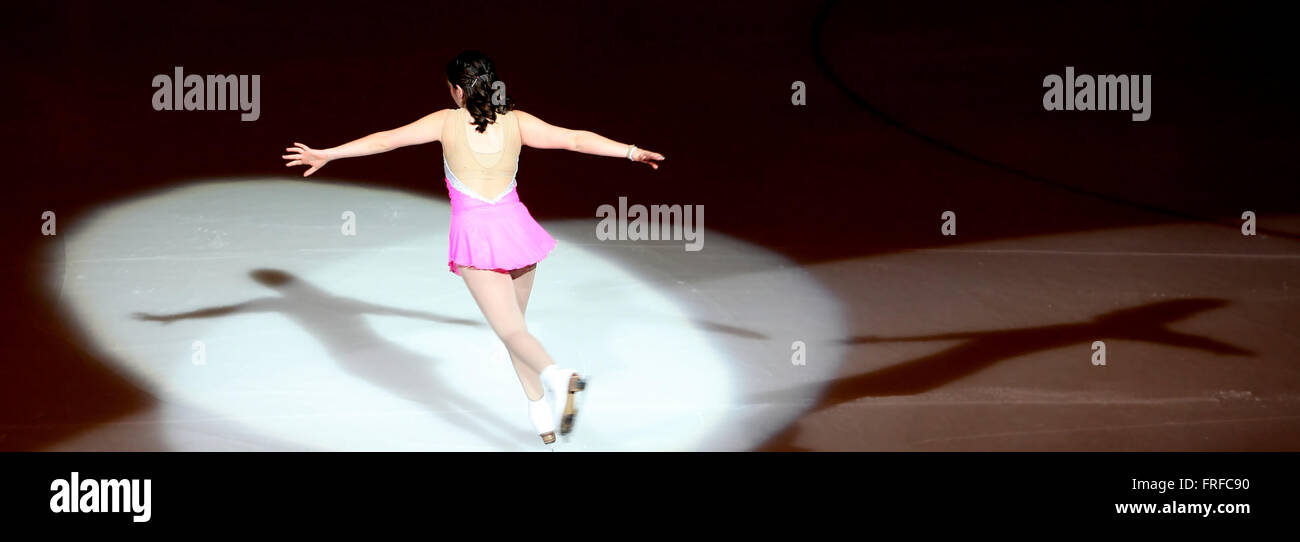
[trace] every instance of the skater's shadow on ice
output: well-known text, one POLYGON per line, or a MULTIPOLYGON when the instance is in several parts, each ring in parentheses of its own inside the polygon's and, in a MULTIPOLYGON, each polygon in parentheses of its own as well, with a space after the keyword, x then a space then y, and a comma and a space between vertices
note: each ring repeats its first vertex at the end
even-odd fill
POLYGON ((336 296, 285 271, 274 269, 256 269, 249 272, 253 280, 276 291, 281 295, 263 297, 230 305, 210 307, 172 314, 133 313, 134 318, 166 324, 182 319, 219 317, 243 313, 275 312, 287 316, 319 340, 338 364, 349 373, 382 387, 407 400, 426 406, 430 411, 504 449, 519 449, 520 445, 489 430, 485 426, 494 425, 507 434, 518 431, 512 425, 491 414, 481 405, 457 393, 439 380, 432 368, 436 360, 398 345, 377 334, 365 320, 364 315, 390 315, 424 319, 443 324, 481 326, 480 322, 442 316, 430 313, 379 305, 351 298, 336 296), (472 413, 482 420, 471 420, 466 413, 472 413))
POLYGON ((692 320, 693 325, 699 329, 717 333, 725 334, 748 339, 767 339, 767 336, 758 332, 738 327, 700 319, 692 320))
MULTIPOLYGON (((1090 350, 1093 341, 1113 339, 1146 342, 1201 350, 1223 355, 1254 355, 1251 351, 1210 338, 1169 330, 1167 325, 1201 312, 1226 306, 1227 300, 1198 298, 1167 301, 1112 311, 1083 322, 1004 330, 962 332, 916 336, 889 337, 859 336, 843 341, 851 345, 880 343, 961 340, 959 344, 929 355, 862 374, 838 379, 830 382, 806 415, 864 397, 911 395, 929 391, 982 370, 1000 361, 1041 351, 1074 345, 1090 350)), ((746 398, 747 403, 779 402, 814 395, 815 389, 793 388, 753 394, 746 398)), ((761 450, 801 450, 793 444, 798 433, 797 422, 756 449, 761 450)))

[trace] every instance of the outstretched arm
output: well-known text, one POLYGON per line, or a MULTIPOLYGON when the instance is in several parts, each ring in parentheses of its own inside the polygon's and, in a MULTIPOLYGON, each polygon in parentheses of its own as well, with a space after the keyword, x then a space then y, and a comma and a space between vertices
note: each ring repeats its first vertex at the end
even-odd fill
POLYGON ((300 143, 294 143, 294 147, 286 148, 291 154, 281 155, 287 160, 286 167, 301 165, 311 166, 302 176, 308 176, 332 160, 376 154, 406 146, 427 143, 439 140, 445 118, 449 110, 445 109, 430 114, 410 124, 394 129, 374 133, 347 143, 327 149, 313 149, 300 143))
POLYGON ((664 159, 663 155, 649 150, 637 148, 630 151, 631 145, 614 141, 591 131, 569 129, 553 126, 530 114, 515 109, 514 113, 518 116, 522 143, 530 147, 544 149, 562 149, 601 156, 627 158, 633 161, 645 163, 656 169, 660 166, 656 162, 664 159))

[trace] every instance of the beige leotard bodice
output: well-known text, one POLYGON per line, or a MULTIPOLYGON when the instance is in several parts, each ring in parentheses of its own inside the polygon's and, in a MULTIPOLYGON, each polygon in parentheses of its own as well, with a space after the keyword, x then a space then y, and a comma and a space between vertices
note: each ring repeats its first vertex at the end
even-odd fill
POLYGON ((514 189, 521 146, 518 119, 512 112, 497 115, 495 122, 488 124, 483 135, 477 132, 471 116, 465 108, 454 109, 444 124, 441 136, 445 175, 455 189, 467 195, 493 204, 514 189), (479 145, 492 145, 497 141, 501 142, 495 152, 480 152, 471 147, 470 137, 479 145))

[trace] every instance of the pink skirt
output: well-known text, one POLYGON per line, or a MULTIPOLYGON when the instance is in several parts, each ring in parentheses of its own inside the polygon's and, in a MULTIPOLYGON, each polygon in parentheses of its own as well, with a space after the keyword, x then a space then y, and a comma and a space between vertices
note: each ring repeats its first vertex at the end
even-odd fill
POLYGON ((504 272, 530 266, 544 259, 556 247, 557 242, 531 215, 519 198, 514 187, 493 203, 467 195, 456 189, 449 179, 445 179, 452 208, 449 231, 449 256, 448 263, 450 271, 459 275, 458 265, 504 272))

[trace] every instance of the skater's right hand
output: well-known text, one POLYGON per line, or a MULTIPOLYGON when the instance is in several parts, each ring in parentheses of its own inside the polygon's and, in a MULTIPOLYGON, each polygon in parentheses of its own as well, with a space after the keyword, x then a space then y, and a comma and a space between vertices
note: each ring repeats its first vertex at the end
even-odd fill
POLYGON ((300 165, 304 165, 312 166, 302 174, 305 177, 310 175, 330 161, 323 151, 312 149, 303 144, 295 142, 293 147, 284 149, 292 154, 281 155, 283 159, 290 160, 285 167, 290 167, 300 165))

